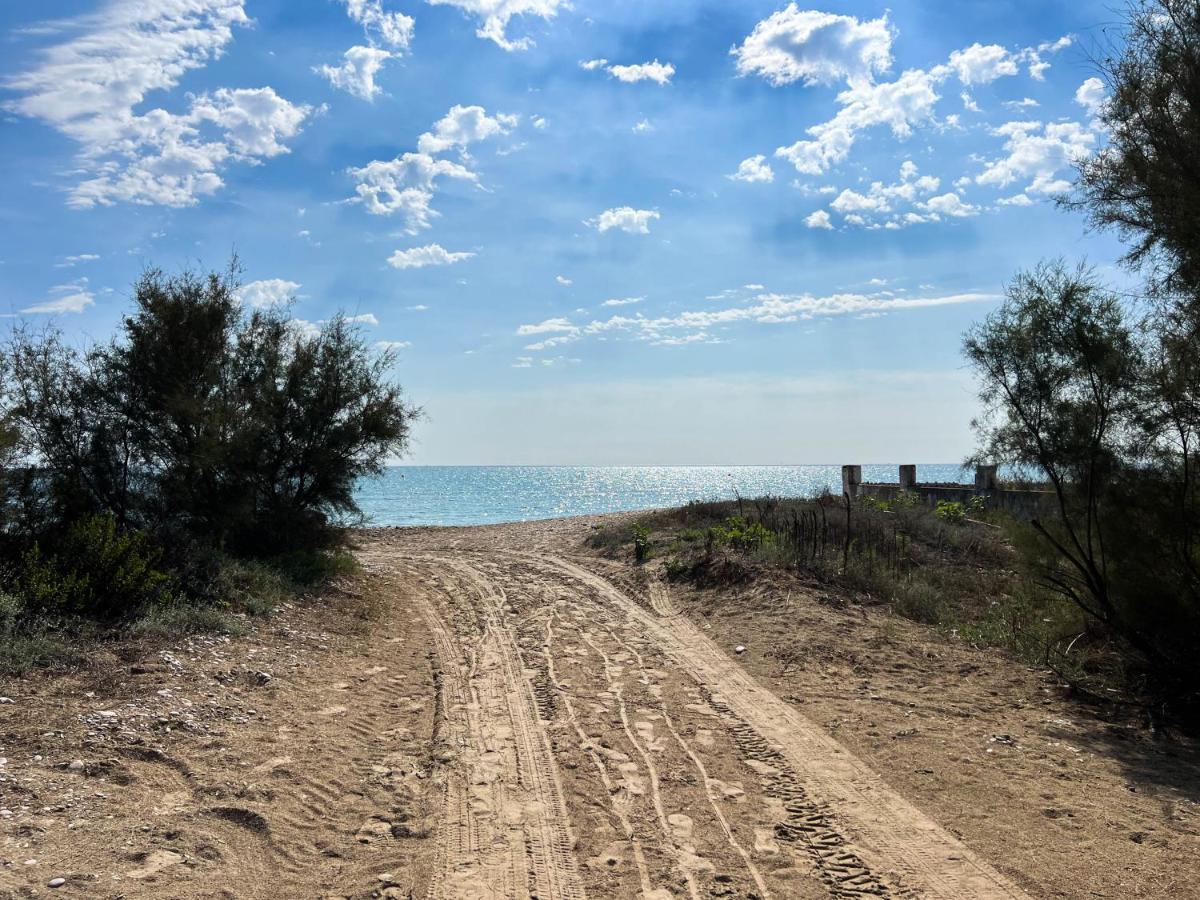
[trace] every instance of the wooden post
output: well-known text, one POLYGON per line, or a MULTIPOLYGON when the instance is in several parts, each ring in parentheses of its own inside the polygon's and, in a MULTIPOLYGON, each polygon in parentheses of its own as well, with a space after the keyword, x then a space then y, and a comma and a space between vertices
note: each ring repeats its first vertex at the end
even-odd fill
POLYGON ((916 484, 916 465, 899 465, 899 486, 901 491, 909 491, 915 488, 916 484))

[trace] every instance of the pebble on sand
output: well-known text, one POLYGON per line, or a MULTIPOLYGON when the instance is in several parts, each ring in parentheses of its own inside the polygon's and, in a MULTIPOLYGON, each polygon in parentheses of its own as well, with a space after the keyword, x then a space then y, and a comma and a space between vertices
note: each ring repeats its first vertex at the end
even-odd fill
POLYGON ((56 877, 51 879, 47 882, 47 886, 51 888, 57 888, 65 885, 66 881, 65 877, 56 877))

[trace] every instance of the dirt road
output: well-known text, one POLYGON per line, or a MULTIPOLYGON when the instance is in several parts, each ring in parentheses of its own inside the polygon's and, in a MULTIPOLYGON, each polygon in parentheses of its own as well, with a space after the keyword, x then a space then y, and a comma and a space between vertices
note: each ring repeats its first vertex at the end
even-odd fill
POLYGON ((496 548, 435 552, 374 546, 362 555, 371 568, 391 571, 415 588, 435 641, 440 676, 436 739, 446 806, 436 835, 437 855, 429 896, 450 898, 535 897, 545 900, 576 900, 585 896, 665 898, 680 896, 1018 898, 1026 895, 886 785, 882 779, 796 710, 761 686, 673 607, 667 588, 654 584, 644 597, 606 578, 600 561, 496 548))
POLYGON ((294 900, 685 898, 1165 898, 1200 897, 1200 772, 1191 743, 1167 741, 1089 714, 1046 674, 876 610, 833 601, 793 581, 675 592, 641 569, 584 550, 593 521, 575 519, 482 528, 380 530, 360 536, 364 572, 310 601, 246 623, 244 636, 196 635, 165 646, 116 642, 98 647, 86 667, 0 682, 0 900, 50 896, 138 900, 294 900))

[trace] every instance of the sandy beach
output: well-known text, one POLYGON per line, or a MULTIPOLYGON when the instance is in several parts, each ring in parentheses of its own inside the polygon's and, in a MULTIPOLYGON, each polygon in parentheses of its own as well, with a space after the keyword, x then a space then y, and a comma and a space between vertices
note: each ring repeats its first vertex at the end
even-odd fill
POLYGON ((362 531, 355 542, 364 572, 330 590, 322 602, 290 606, 241 637, 198 637, 168 649, 105 646, 82 672, 0 683, 5 761, 0 771, 0 897, 67 896, 142 898, 429 897, 647 898, 692 897, 1196 897, 1190 876, 1200 844, 1194 785, 1200 782, 1183 746, 1127 724, 1100 721, 1050 676, 874 608, 860 607, 783 573, 769 582, 705 591, 670 587, 654 569, 588 552, 584 542, 600 516, 486 527, 362 531))

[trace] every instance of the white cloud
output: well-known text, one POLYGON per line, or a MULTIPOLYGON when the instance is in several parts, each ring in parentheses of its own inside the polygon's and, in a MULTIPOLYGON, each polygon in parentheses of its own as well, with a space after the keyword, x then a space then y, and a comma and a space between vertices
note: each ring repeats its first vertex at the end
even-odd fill
POLYGON ((594 71, 598 69, 605 68, 608 64, 608 60, 603 58, 597 58, 592 60, 582 61, 579 63, 579 67, 587 71, 594 71))
POLYGON ((435 123, 431 130, 418 138, 417 151, 432 156, 454 148, 465 149, 469 144, 507 133, 518 123, 518 116, 499 114, 493 117, 488 116, 484 107, 454 105, 442 119, 435 123))
POLYGON ((875 294, 843 293, 820 297, 808 294, 759 293, 750 305, 682 312, 674 315, 655 318, 619 314, 578 325, 565 318, 550 319, 535 325, 524 325, 517 329, 517 335, 554 334, 541 343, 528 345, 527 350, 541 350, 590 337, 605 336, 622 336, 660 346, 716 340, 712 331, 741 323, 772 325, 800 322, 820 318, 890 313, 953 305, 995 301, 999 295, 982 293, 967 293, 906 298, 884 292, 875 294))
POLYGON ((68 268, 73 267, 78 264, 97 260, 101 258, 98 254, 86 253, 82 254, 66 256, 63 261, 55 264, 55 268, 68 268))
POLYGON ((225 133, 234 152, 245 157, 271 157, 289 152, 288 148, 279 141, 293 138, 312 109, 294 105, 282 98, 271 87, 255 89, 221 89, 197 98, 193 104, 191 116, 194 120, 211 122, 225 133))
POLYGON ((292 298, 302 285, 293 281, 275 278, 250 282, 242 287, 238 292, 238 297, 240 301, 254 308, 265 308, 275 306, 285 302, 292 298))
POLYGON ((51 298, 20 310, 24 314, 48 314, 81 313, 89 306, 94 304, 95 294, 87 287, 88 279, 84 277, 70 282, 52 287, 49 291, 51 298))
MULTIPOLYGON (((865 190, 843 189, 830 204, 830 209, 840 214, 848 224, 867 227, 887 227, 896 228, 926 220, 922 216, 900 215, 902 209, 915 206, 926 211, 925 199, 939 189, 940 181, 936 176, 920 176, 918 166, 911 160, 904 160, 899 171, 899 181, 889 184, 879 181, 872 182, 865 190)), ((828 222, 827 214, 824 219, 816 218, 817 224, 809 227, 826 227, 821 222, 828 222)))
POLYGON ((949 58, 949 67, 955 72, 962 83, 969 86, 989 83, 1001 77, 1017 75, 1018 69, 1017 61, 1007 49, 998 45, 982 45, 974 42, 970 47, 952 52, 949 58))
POLYGON ((420 153, 406 153, 390 161, 375 160, 363 167, 350 169, 349 174, 358 182, 355 188, 356 196, 350 201, 361 203, 368 212, 375 215, 392 215, 398 213, 404 217, 408 234, 416 234, 422 229, 430 227, 431 219, 439 214, 430 206, 440 177, 451 178, 475 183, 479 179, 475 173, 459 164, 420 153))
POLYGON ((938 79, 936 75, 922 70, 907 70, 894 82, 853 87, 838 95, 837 100, 843 106, 833 119, 807 129, 814 138, 777 149, 775 155, 790 161, 801 174, 819 175, 846 158, 855 141, 858 132, 877 125, 888 125, 894 136, 902 139, 911 136, 914 126, 933 120, 933 108, 940 97, 935 89, 938 79))
POLYGON ((737 180, 752 183, 768 183, 774 181, 774 172, 766 162, 764 155, 761 154, 742 160, 736 173, 726 176, 732 180, 737 180))
POLYGON ((555 275, 555 281, 560 285, 565 286, 569 286, 573 284, 573 281, 569 278, 565 277, 561 275, 555 275))
POLYGON ((515 333, 519 336, 526 336, 549 333, 562 333, 573 334, 578 333, 579 329, 564 317, 558 317, 545 320, 541 323, 520 325, 515 333))
POLYGON ((615 228, 631 234, 649 234, 649 221, 661 219, 659 211, 636 209, 626 206, 605 210, 596 219, 587 220, 586 224, 596 228, 599 232, 603 233, 615 228))
POLYGON ((804 219, 804 223, 808 228, 830 230, 834 229, 828 211, 823 210, 816 210, 804 219))
POLYGON ((511 368, 531 368, 533 363, 533 357, 517 357, 517 361, 512 364, 511 368))
POLYGON ((620 81, 627 83, 634 83, 649 80, 661 85, 667 85, 675 73, 675 67, 669 63, 661 63, 656 59, 651 62, 625 65, 612 65, 608 67, 610 75, 620 81))
POLYGON ((1018 100, 1003 101, 1003 105, 1007 108, 1019 112, 1028 109, 1036 108, 1040 106, 1038 101, 1028 97, 1018 100))
POLYGON ((635 133, 646 133, 654 130, 654 127, 648 119, 642 119, 635 124, 631 130, 635 133))
POLYGON ((1103 107, 1106 100, 1107 91, 1104 82, 1096 77, 1090 77, 1082 83, 1075 93, 1075 101, 1080 105, 1093 117, 1098 115, 1103 107))
POLYGON ((543 130, 547 127, 548 123, 544 117, 539 115, 540 116, 535 116, 530 120, 533 127, 539 130, 543 130))
POLYGON ((1000 205, 1013 206, 1031 206, 1035 202, 1024 193, 1020 193, 1009 197, 1001 198, 996 202, 1000 205))
POLYGON ((1056 122, 1044 124, 1034 121, 1013 121, 996 128, 996 134, 1005 137, 1006 156, 986 163, 984 171, 975 178, 977 184, 1005 187, 1017 180, 1033 179, 1024 189, 1025 193, 1057 194, 1069 188, 1069 182, 1057 177, 1058 173, 1089 153, 1096 142, 1096 136, 1076 122, 1056 122))
POLYGON ((853 17, 810 10, 800 11, 794 2, 760 22, 740 46, 730 51, 737 59, 737 70, 740 75, 758 74, 777 87, 803 79, 806 84, 831 84, 843 81, 854 83, 870 82, 875 74, 886 71, 892 62, 890 51, 893 35, 886 16, 873 20, 861 21, 853 17))
POLYGON ((376 316, 371 313, 364 313, 345 317, 346 322, 352 324, 362 324, 372 326, 378 326, 379 322, 376 316))
POLYGON ((1035 81, 1044 81, 1045 77, 1044 72, 1052 65, 1042 59, 1041 53, 1048 53, 1053 54, 1071 45, 1075 39, 1069 33, 1052 42, 1043 42, 1035 48, 1026 48, 1020 55, 1023 61, 1028 62, 1028 73, 1035 81))
POLYGON ((548 19, 553 18, 560 8, 568 8, 568 0, 425 0, 431 5, 449 5, 460 9, 481 19, 483 23, 476 33, 478 37, 491 40, 506 51, 524 50, 534 45, 534 41, 527 37, 511 41, 506 34, 509 21, 516 16, 527 15, 548 19))
POLYGON ((932 197, 923 203, 921 207, 928 211, 940 215, 955 217, 966 217, 978 214, 978 207, 965 203, 959 195, 953 192, 948 192, 941 195, 932 197))
POLYGON ((375 349, 385 352, 390 351, 395 351, 408 348, 412 346, 411 341, 395 341, 381 340, 374 343, 375 349))
POLYGON ((371 101, 382 91, 375 82, 375 77, 385 62, 393 56, 390 51, 370 46, 355 46, 345 51, 343 64, 337 67, 326 65, 314 67, 314 71, 322 75, 335 87, 361 99, 371 101))
POLYGON ((438 244, 434 243, 422 247, 418 247, 405 250, 396 250, 388 259, 388 264, 394 268, 403 269, 450 265, 474 257, 476 253, 464 251, 450 252, 438 244))
POLYGON ((343 0, 347 8, 347 14, 354 21, 362 25, 368 37, 379 40, 395 49, 404 50, 408 48, 413 37, 414 21, 411 17, 399 12, 388 12, 383 9, 381 0, 343 0))
POLYGON ((603 307, 617 307, 637 304, 643 302, 645 297, 637 297, 617 298, 606 300, 600 304, 603 307))
POLYGON ((154 93, 174 89, 185 74, 219 57, 232 39, 233 27, 249 23, 241 0, 116 0, 98 13, 73 20, 68 24, 79 35, 43 50, 38 64, 28 71, 5 79, 4 87, 21 95, 5 104, 7 110, 45 122, 79 144, 81 181, 70 193, 68 203, 79 208, 123 202, 185 206, 217 191, 223 184, 219 171, 231 161, 252 162, 288 151, 282 142, 296 135, 312 108, 287 102, 268 87, 250 90, 221 89, 191 99, 190 110, 176 115, 156 106, 141 114, 135 113, 154 93))

